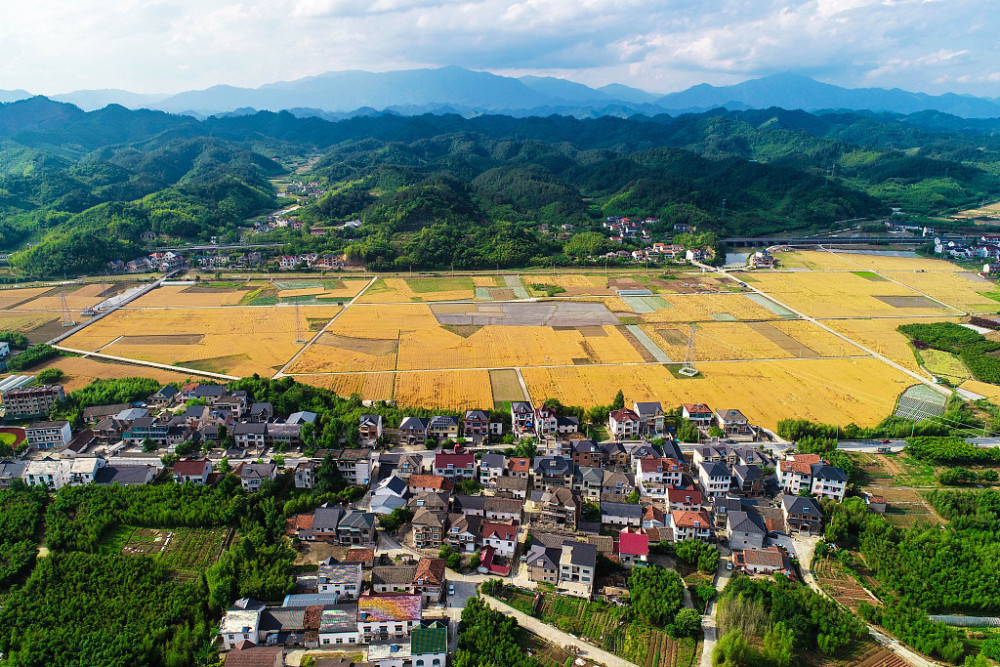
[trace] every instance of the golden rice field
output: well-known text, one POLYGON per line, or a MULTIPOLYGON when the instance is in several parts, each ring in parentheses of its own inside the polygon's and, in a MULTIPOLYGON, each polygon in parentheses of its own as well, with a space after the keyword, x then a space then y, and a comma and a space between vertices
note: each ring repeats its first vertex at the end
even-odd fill
MULTIPOLYGON (((853 356, 867 354, 858 348, 806 320, 785 320, 768 322, 715 322, 699 323, 695 328, 696 360, 703 361, 802 358, 816 358, 830 356, 853 356)), ((685 359, 690 335, 690 327, 686 325, 654 325, 647 324, 639 326, 671 359, 680 361, 685 359)))
POLYGON ((873 255, 854 253, 840 255, 859 267, 880 272, 903 271, 950 272, 961 272, 966 269, 945 260, 919 257, 902 257, 883 255, 873 255))
POLYGON ((58 368, 64 372, 64 377, 60 382, 68 392, 81 388, 98 379, 112 379, 128 377, 143 377, 152 378, 162 383, 175 382, 185 382, 194 376, 179 371, 177 372, 152 367, 124 364, 91 358, 75 357, 57 357, 31 369, 31 374, 47 368, 58 368))
MULTIPOLYGON (((319 299, 348 299, 356 297, 370 280, 364 279, 344 279, 336 282, 343 286, 331 288, 325 286, 288 289, 282 289, 278 291, 278 297, 282 299, 293 297, 315 296, 319 299)), ((255 286, 267 286, 266 282, 255 286)))
POLYGON ((487 275, 477 275, 472 277, 474 287, 485 287, 489 288, 498 287, 497 281, 496 277, 487 275))
POLYGON ((296 381, 322 388, 329 389, 341 396, 350 396, 358 393, 366 399, 375 400, 390 400, 393 396, 396 373, 388 373, 350 374, 324 375, 297 375, 293 376, 296 381))
POLYGON ((909 342, 908 338, 897 330, 898 326, 915 323, 950 322, 959 322, 960 318, 877 318, 875 319, 846 319, 830 320, 823 323, 836 331, 845 335, 860 344, 914 372, 922 373, 909 342))
POLYGON ((392 278, 380 278, 363 294, 358 303, 390 303, 427 302, 470 299, 475 298, 474 285, 470 277, 443 278, 416 278, 412 279, 392 278))
POLYGON ((671 307, 639 315, 645 322, 679 322, 684 323, 695 322, 714 321, 713 316, 731 316, 737 320, 778 320, 780 316, 755 302, 744 295, 734 293, 732 294, 662 294, 658 297, 667 302, 671 307))
POLYGON ((874 358, 858 359, 818 359, 763 362, 733 362, 705 363, 699 366, 701 375, 693 379, 677 379, 661 365, 619 367, 527 368, 522 371, 533 403, 554 397, 567 404, 589 405, 610 403, 618 389, 623 391, 627 404, 637 401, 656 401, 672 406, 687 402, 705 402, 715 409, 738 408, 753 421, 773 430, 781 418, 799 418, 846 424, 873 425, 892 412, 897 395, 914 381, 874 358))
POLYGON ((815 271, 851 271, 858 270, 859 266, 846 257, 848 256, 822 251, 791 251, 774 253, 778 269, 807 269, 815 271))
POLYGON ((405 407, 444 407, 457 410, 474 409, 490 409, 494 404, 488 371, 482 370, 466 371, 420 372, 397 373, 394 397, 398 404, 405 407))
POLYGON ((752 278, 755 287, 793 308, 810 316, 820 318, 853 318, 877 316, 910 316, 955 314, 953 310, 931 300, 904 286, 885 279, 872 279, 848 272, 755 272, 752 278))
POLYGON ((1000 202, 996 202, 980 207, 972 208, 952 215, 951 217, 957 219, 983 218, 990 217, 995 218, 1000 216, 1000 202))
MULTIPOLYGON (((100 284, 95 283, 85 285, 72 291, 65 292, 66 304, 69 309, 76 312, 96 305, 104 301, 105 297, 98 296, 106 289, 100 284)), ((40 296, 13 307, 13 310, 33 310, 62 312, 62 299, 59 294, 54 293, 47 296, 40 296)))
POLYGON ((385 339, 358 337, 350 337, 327 332, 323 334, 310 346, 302 354, 288 371, 290 374, 301 373, 324 373, 354 371, 392 371, 396 368, 397 343, 396 339, 385 339))
POLYGON ((561 295, 582 296, 590 295, 595 296, 616 294, 614 290, 608 287, 608 278, 603 275, 571 274, 544 274, 536 275, 522 276, 522 281, 533 295, 544 295, 544 291, 530 289, 530 284, 539 284, 554 285, 567 291, 561 295))
POLYGON ((1000 303, 982 294, 989 292, 998 293, 997 284, 974 273, 953 271, 943 271, 927 270, 922 272, 908 271, 885 271, 883 275, 932 298, 963 311, 971 313, 994 313, 1000 310, 1000 303))
POLYGON ((550 327, 486 326, 465 338, 442 328, 419 330, 400 333, 397 370, 424 370, 440 368, 485 368, 593 363, 615 364, 643 362, 642 356, 617 328, 611 326, 593 327, 603 335, 584 335, 578 329, 558 330, 550 327))
POLYGON ((966 390, 985 397, 996 404, 1000 400, 1000 386, 985 383, 974 380, 967 380, 960 385, 960 389, 966 390))
POLYGON ((59 318, 58 313, 42 312, 27 312, 23 313, 16 311, 8 311, 4 312, 0 312, 0 330, 27 333, 59 318))
POLYGON ((199 288, 190 286, 174 285, 166 285, 153 290, 128 304, 128 309, 178 308, 215 307, 237 305, 246 292, 242 290, 214 289, 199 288))
POLYGON ((340 308, 333 306, 303 306, 298 309, 300 320, 296 326, 296 310, 287 305, 271 308, 220 308, 145 310, 123 310, 115 312, 64 341, 63 345, 72 349, 96 351, 115 356, 240 376, 256 373, 269 374, 282 367, 303 345, 295 341, 299 331, 309 336, 309 319, 332 318, 340 308))

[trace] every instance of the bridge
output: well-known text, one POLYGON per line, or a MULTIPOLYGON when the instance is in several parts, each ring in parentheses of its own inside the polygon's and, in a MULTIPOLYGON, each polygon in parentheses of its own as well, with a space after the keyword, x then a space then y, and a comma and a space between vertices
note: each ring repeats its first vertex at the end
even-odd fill
MULTIPOLYGON (((886 237, 882 236, 818 237, 773 236, 769 237, 735 237, 725 238, 720 241, 730 247, 765 247, 777 245, 802 246, 835 245, 922 245, 934 240, 930 237, 886 237)), ((943 241, 968 242, 969 237, 941 237, 943 241)))

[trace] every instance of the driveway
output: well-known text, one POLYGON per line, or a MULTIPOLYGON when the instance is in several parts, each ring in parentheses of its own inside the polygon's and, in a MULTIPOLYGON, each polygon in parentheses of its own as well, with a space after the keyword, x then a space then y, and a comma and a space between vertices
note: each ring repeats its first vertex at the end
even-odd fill
MULTIPOLYGON (((717 598, 710 603, 706 614, 702 616, 702 626, 704 638, 700 667, 712 667, 712 652, 717 642, 718 636, 716 621, 717 598)), ((732 575, 732 571, 726 568, 726 564, 730 562, 731 551, 720 545, 720 562, 713 583, 719 595, 727 584, 732 575)))

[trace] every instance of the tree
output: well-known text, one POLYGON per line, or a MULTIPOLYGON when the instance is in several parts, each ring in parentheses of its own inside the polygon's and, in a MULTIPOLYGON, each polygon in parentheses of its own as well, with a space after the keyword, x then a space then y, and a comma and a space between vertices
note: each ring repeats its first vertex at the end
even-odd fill
POLYGON ((338 493, 346 488, 347 484, 337 464, 335 457, 331 454, 327 454, 316 470, 315 476, 316 480, 315 485, 315 490, 320 493, 338 493))
POLYGON ((36 376, 36 381, 41 384, 52 384, 61 380, 64 376, 63 370, 56 368, 47 368, 39 372, 36 376))
POLYGON ((156 451, 158 447, 155 441, 147 437, 141 442, 142 451, 147 453, 156 451))
POLYGON ((390 514, 379 517, 379 521, 383 529, 389 532, 396 532, 403 525, 411 521, 413 517, 413 512, 405 507, 401 507, 393 510, 390 514))
POLYGON ((612 411, 624 408, 625 406, 625 401, 623 391, 619 389, 614 398, 612 402, 610 410, 612 411))
POLYGON ((629 588, 632 602, 631 608, 645 622, 661 627, 673 620, 682 603, 684 584, 679 574, 673 570, 668 570, 658 566, 652 565, 647 567, 634 569, 629 579, 629 588))
POLYGON ((726 633, 717 643, 712 652, 712 667, 747 667, 754 664, 754 652, 746 638, 741 635, 739 631, 734 629, 726 633))
POLYGON ((765 634, 763 640, 763 654, 765 658, 778 667, 788 667, 794 661, 796 653, 795 648, 795 633, 783 623, 779 621, 771 626, 765 634))
POLYGON ((673 624, 675 633, 679 636, 694 636, 701 631, 702 624, 701 621, 701 615, 697 610, 689 608, 684 608, 676 613, 673 624))

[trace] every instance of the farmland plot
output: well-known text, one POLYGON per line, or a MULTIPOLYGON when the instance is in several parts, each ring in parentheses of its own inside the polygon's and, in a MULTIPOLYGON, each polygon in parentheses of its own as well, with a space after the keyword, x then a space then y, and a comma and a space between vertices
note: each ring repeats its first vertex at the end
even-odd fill
POLYGON ((441 407, 455 410, 478 409, 489 409, 493 403, 489 372, 481 369, 481 371, 447 371, 398 373, 396 378, 395 399, 401 407, 441 407))

